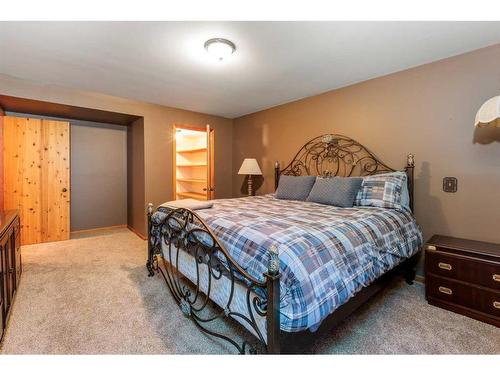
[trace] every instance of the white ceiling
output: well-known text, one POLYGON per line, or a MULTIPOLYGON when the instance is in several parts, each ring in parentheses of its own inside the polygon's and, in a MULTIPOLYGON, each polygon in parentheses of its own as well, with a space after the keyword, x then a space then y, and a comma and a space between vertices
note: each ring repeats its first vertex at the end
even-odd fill
POLYGON ((0 73, 22 78, 84 90, 93 91, 233 118, 287 102, 490 45, 500 43, 500 22, 79 22, 0 22, 0 73), (229 61, 220 63, 211 59, 203 49, 204 41, 214 37, 228 38, 236 44, 238 50, 229 61))

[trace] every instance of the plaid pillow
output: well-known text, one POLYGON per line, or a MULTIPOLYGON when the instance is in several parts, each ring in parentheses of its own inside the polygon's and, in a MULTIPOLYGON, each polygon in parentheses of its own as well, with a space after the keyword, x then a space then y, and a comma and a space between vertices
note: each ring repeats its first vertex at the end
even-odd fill
POLYGON ((364 177, 362 185, 357 194, 355 201, 355 205, 360 206, 371 206, 385 208, 389 208, 402 209, 402 197, 403 185, 405 182, 405 176, 393 174, 391 175, 376 175, 364 177))

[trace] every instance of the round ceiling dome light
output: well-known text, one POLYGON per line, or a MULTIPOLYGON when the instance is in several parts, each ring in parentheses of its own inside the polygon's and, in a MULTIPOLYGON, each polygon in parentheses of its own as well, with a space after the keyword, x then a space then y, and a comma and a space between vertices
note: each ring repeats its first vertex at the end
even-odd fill
POLYGON ((207 52, 218 60, 221 61, 227 58, 232 55, 236 51, 236 47, 234 43, 226 39, 220 38, 214 38, 206 41, 204 45, 207 52))

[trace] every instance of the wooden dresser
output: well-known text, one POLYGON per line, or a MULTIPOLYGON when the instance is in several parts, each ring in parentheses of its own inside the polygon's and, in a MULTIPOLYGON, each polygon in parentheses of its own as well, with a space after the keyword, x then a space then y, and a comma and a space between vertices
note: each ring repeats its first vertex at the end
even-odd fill
POLYGON ((19 216, 17 211, 0 211, 0 343, 3 338, 6 325, 20 280, 22 269, 20 243, 20 225, 19 216))
POLYGON ((464 239, 435 235, 426 244, 425 264, 426 296, 428 303, 500 327, 500 245, 464 239))

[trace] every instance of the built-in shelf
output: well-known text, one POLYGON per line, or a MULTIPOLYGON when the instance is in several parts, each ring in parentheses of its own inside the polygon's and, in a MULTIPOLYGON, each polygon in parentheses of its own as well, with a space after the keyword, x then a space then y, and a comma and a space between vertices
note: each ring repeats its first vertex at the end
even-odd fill
POLYGON ((181 182, 196 183, 207 183, 207 180, 205 179, 199 179, 181 178, 177 178, 177 181, 181 182))
POLYGON ((177 150, 177 153, 193 153, 207 151, 207 148, 205 147, 201 147, 203 148, 193 148, 189 149, 177 150))
POLYGON ((201 200, 206 200, 206 194, 197 193, 191 192, 177 192, 177 195, 181 197, 190 198, 201 200))
POLYGON ((213 147, 213 134, 208 127, 199 129, 188 126, 176 125, 173 141, 173 188, 175 199, 184 199, 188 198, 206 201, 208 196, 212 197, 212 192, 203 193, 202 188, 212 187, 213 171, 213 163, 214 161, 212 153, 213 147))
POLYGON ((205 163, 191 163, 189 164, 177 164, 177 167, 200 167, 207 166, 207 164, 205 163))

